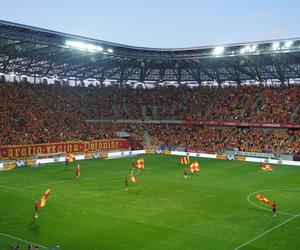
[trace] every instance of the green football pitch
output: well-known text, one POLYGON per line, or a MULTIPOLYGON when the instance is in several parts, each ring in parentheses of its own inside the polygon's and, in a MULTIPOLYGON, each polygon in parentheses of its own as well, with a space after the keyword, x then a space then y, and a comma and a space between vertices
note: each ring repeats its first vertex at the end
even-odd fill
POLYGON ((125 192, 124 181, 131 169, 131 162, 139 157, 107 160, 102 159, 81 161, 81 177, 78 181, 75 177, 76 161, 66 167, 63 163, 40 166, 36 168, 22 168, 0 173, 0 250, 7 250, 12 245, 18 245, 23 249, 27 249, 28 241, 40 245, 40 249, 52 249, 56 246, 64 250, 129 249, 161 249, 165 250, 172 249, 273 249, 300 249, 300 167, 274 166, 274 171, 261 171, 257 163, 206 159, 197 159, 202 167, 198 175, 190 175, 185 179, 183 173, 183 167, 178 164, 178 157, 167 155, 145 155, 145 170, 137 176, 138 184, 129 183, 129 192, 125 192), (41 208, 39 218, 34 220, 34 201, 40 199, 48 188, 52 189, 45 207, 41 208), (278 214, 274 219, 270 207, 257 199, 254 194, 262 194, 272 201, 276 200, 278 204, 278 214))

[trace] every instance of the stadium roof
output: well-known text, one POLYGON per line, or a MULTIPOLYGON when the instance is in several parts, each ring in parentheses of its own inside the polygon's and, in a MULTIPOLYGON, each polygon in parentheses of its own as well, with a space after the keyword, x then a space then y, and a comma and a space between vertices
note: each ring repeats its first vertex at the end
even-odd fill
POLYGON ((271 79, 277 79, 282 82, 292 79, 300 78, 300 38, 270 41, 265 41, 224 45, 171 49, 150 48, 136 47, 109 42, 18 24, 0 20, 0 72, 5 73, 15 72, 29 76, 49 77, 53 76, 66 79, 82 79, 93 78, 102 81, 106 79, 113 79, 123 82, 129 80, 162 82, 163 81, 190 82, 219 82, 232 81, 239 84, 243 82, 252 80, 261 82, 271 79))

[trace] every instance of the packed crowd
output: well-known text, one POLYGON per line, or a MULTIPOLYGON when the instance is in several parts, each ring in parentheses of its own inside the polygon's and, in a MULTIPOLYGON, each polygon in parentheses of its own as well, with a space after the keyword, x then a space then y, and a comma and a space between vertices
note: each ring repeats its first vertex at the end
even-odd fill
POLYGON ((281 152, 288 154, 293 154, 300 155, 300 130, 295 131, 290 132, 291 134, 291 138, 289 142, 287 143, 286 144, 284 150, 281 152))
POLYGON ((23 114, 28 111, 27 108, 35 108, 32 111, 42 112, 51 114, 60 112, 66 117, 75 114, 78 118, 93 119, 99 119, 116 117, 125 119, 144 118, 148 117, 154 119, 175 119, 179 120, 196 119, 220 121, 236 121, 300 123, 300 85, 294 85, 279 87, 272 87, 248 86, 236 88, 232 87, 222 88, 198 87, 192 88, 184 87, 160 87, 149 89, 133 89, 128 87, 112 86, 100 88, 69 87, 57 85, 0 83, 1 99, 0 104, 3 109, 16 113, 16 108, 11 107, 12 104, 21 106, 23 114), (10 110, 6 108, 10 105, 10 110))
POLYGON ((210 127, 206 127, 202 128, 198 126, 178 125, 152 125, 147 128, 152 138, 152 142, 154 145, 179 146, 186 148, 190 147, 210 151, 219 151, 223 149, 238 150, 252 152, 278 153, 282 152, 292 154, 300 154, 300 132, 291 132, 287 130, 272 130, 256 128, 232 128, 210 127))
POLYGON ((87 87, 63 87, 59 85, 8 83, 0 83, 0 145, 17 144, 26 144, 80 140, 116 138, 115 131, 125 131, 132 134, 136 139, 144 141, 144 130, 149 131, 153 145, 165 144, 204 147, 215 149, 227 147, 237 147, 242 150, 259 151, 275 151, 275 146, 292 154, 299 146, 299 132, 292 133, 287 131, 278 132, 249 129, 229 129, 201 128, 185 126, 159 126, 132 124, 122 125, 118 124, 90 125, 85 122, 90 119, 160 119, 179 120, 198 119, 210 121, 236 121, 282 123, 300 123, 300 86, 268 87, 251 86, 236 88, 219 88, 199 87, 195 88, 181 87, 162 87, 150 89, 135 89, 117 86, 112 86, 101 88, 87 87))
POLYGON ((286 129, 274 129, 248 128, 243 128, 209 127, 205 127, 185 125, 165 124, 122 124, 117 123, 113 124, 105 124, 88 126, 90 132, 88 133, 90 137, 85 139, 90 139, 115 138, 115 131, 125 131, 142 143, 146 145, 145 130, 149 135, 151 145, 179 146, 180 147, 187 148, 191 147, 209 151, 219 151, 223 149, 237 150, 255 152, 275 153, 300 154, 300 130, 290 131, 286 129), (103 137, 99 138, 102 133, 103 137))

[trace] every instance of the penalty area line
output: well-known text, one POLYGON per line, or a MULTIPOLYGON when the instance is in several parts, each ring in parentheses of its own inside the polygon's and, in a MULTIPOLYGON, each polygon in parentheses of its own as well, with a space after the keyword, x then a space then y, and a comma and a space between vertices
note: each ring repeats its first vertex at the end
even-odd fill
POLYGON ((36 246, 40 246, 38 247, 45 249, 49 249, 48 247, 32 242, 16 237, 11 235, 5 234, 0 232, 0 235, 16 240, 26 243, 31 244, 36 246))
MULTIPOLYGON (((258 208, 261 209, 268 211, 272 211, 273 210, 263 207, 262 207, 256 204, 250 200, 250 197, 254 195, 255 194, 256 194, 264 192, 277 191, 275 190, 277 189, 272 189, 270 190, 263 190, 254 192, 248 195, 247 198, 246 198, 249 203, 258 208)), ((298 214, 293 214, 280 211, 277 210, 277 213, 286 215, 290 216, 294 216, 298 214)), ((278 189, 277 190, 292 191, 300 191, 300 189, 278 189)))
POLYGON ((273 231, 274 230, 287 223, 299 216, 300 216, 300 214, 297 214, 281 223, 276 226, 275 226, 272 228, 257 236, 241 245, 233 249, 233 250, 237 250, 260 238, 273 231))

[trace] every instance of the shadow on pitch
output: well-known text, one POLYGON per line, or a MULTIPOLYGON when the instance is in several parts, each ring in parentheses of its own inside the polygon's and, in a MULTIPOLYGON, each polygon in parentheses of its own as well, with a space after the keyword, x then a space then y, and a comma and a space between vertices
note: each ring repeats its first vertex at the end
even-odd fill
POLYGON ((128 190, 128 192, 129 194, 138 195, 140 194, 141 190, 128 190))
POLYGON ((33 219, 29 224, 28 226, 31 232, 35 235, 40 235, 40 227, 36 219, 33 219))

